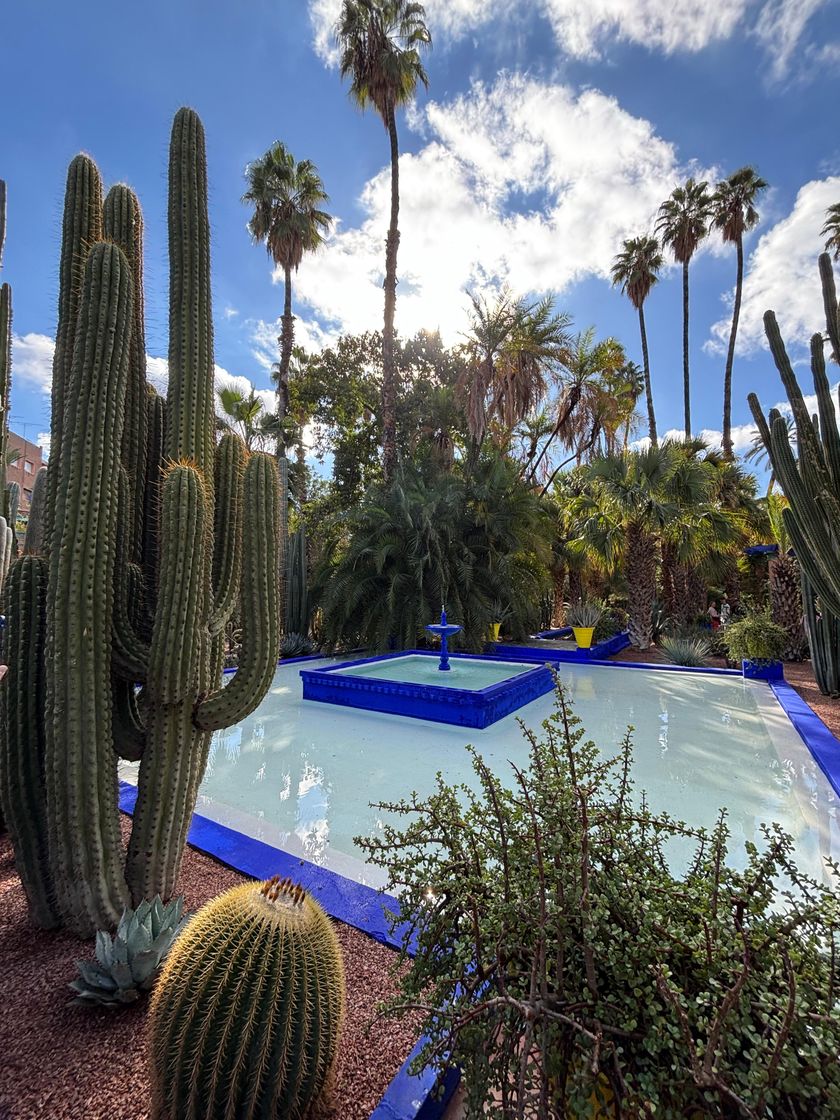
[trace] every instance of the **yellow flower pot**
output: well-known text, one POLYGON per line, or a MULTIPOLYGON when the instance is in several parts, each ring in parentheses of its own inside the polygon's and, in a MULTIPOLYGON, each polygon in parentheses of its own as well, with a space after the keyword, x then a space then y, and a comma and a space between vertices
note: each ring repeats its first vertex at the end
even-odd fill
POLYGON ((573 627, 573 631, 575 640, 579 649, 587 649, 591 648, 595 627, 573 627))
POLYGON ((497 643, 500 639, 501 623, 492 623, 491 625, 490 640, 497 643))

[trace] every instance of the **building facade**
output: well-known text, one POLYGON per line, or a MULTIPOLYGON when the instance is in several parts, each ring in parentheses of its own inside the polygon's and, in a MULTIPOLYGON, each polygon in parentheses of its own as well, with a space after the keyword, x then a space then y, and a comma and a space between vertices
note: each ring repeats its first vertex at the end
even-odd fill
POLYGON ((20 512, 25 516, 29 511, 34 481, 39 470, 44 465, 41 447, 11 431, 9 431, 9 450, 19 452, 19 457, 12 465, 7 466, 6 473, 7 483, 17 482, 21 487, 20 512))

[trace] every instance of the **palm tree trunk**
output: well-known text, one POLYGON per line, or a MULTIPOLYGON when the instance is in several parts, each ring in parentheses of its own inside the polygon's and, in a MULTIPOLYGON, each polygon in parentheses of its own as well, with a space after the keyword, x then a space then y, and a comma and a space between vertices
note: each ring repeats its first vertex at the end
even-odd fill
POLYGON ((684 426, 686 439, 690 438, 691 434, 690 376, 689 368, 689 262, 687 258, 683 263, 683 362, 684 384, 684 426))
POLYGON ((654 539, 638 525, 632 523, 627 527, 626 544, 626 576, 628 592, 628 628, 632 644, 643 651, 651 645, 653 633, 652 618, 656 588, 655 574, 656 570, 656 549, 654 539))
POLYGON ((736 339, 740 312, 743 278, 743 247, 742 240, 739 236, 736 242, 737 260, 736 286, 733 310, 733 316, 724 377, 724 397, 722 442, 724 457, 731 461, 734 457, 731 435, 731 413, 732 377, 736 339))
POLYGON ((650 440, 653 447, 658 445, 656 425, 652 392, 648 350, 643 305, 638 307, 643 358, 644 376, 650 440))
POLYGON ((385 293, 383 339, 383 377, 382 396, 383 430, 383 469, 386 482, 392 480, 396 466, 396 374, 394 348, 394 328, 397 276, 397 255, 400 235, 398 227, 399 211, 399 153, 395 114, 391 108, 387 122, 391 152, 391 205, 390 224, 386 244, 385 293))
POLYGON ((286 577, 288 545, 288 482, 289 474, 283 425, 289 412, 288 378, 294 335, 294 323, 292 313, 292 286, 290 265, 285 265, 284 270, 284 308, 280 340, 280 361, 277 384, 277 461, 280 485, 279 496, 280 507, 279 528, 279 614, 281 625, 285 630, 286 604, 286 577))

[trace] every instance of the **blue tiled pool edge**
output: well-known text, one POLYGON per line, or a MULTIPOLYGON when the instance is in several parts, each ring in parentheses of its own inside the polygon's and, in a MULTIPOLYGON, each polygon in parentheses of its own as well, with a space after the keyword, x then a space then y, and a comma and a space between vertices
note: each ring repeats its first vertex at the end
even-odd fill
MULTIPOLYGON (((385 910, 397 911, 399 902, 393 897, 299 858, 194 812, 187 837, 189 844, 242 874, 257 879, 265 879, 274 875, 291 876, 311 894, 331 917, 355 928, 393 949, 400 949, 399 927, 391 934, 385 910)), ((409 1073, 409 1067, 426 1041, 422 1036, 392 1080, 369 1120, 439 1120, 460 1080, 459 1070, 445 1070, 442 1078, 431 1069, 416 1075, 409 1073)), ((121 811, 129 815, 133 812, 137 797, 137 787, 119 780, 119 804, 121 811)))
MULTIPOLYGON (((553 648, 542 649, 538 646, 521 646, 514 643, 490 643, 486 646, 488 655, 503 658, 549 662, 597 663, 599 659, 607 658, 629 646, 631 641, 626 631, 614 635, 586 649, 577 648, 572 650, 564 650, 553 648)), ((554 636, 555 632, 547 631, 539 633, 536 637, 554 636)), ((565 630, 558 630, 555 635, 560 637, 565 635, 565 630)))
POLYGON ((793 686, 784 681, 769 681, 769 686, 790 721, 810 751, 837 796, 840 797, 840 741, 804 699, 798 693, 793 686))

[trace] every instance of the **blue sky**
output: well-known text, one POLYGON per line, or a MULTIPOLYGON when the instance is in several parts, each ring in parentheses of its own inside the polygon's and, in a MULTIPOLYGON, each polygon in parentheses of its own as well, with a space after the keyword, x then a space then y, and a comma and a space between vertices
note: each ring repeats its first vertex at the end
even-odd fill
MULTIPOLYGON (((397 326, 404 334, 436 326, 453 342, 465 325, 466 290, 508 282, 521 293, 553 291, 578 328, 616 335, 640 361, 637 321, 628 302, 608 285, 608 267, 623 238, 650 230, 658 203, 689 173, 713 179, 751 162, 770 183, 759 227, 750 238, 740 345, 735 368, 733 424, 741 447, 750 441, 746 393, 754 388, 771 405, 782 393, 762 340, 761 314, 772 306, 801 358, 808 335, 822 326, 816 263, 825 208, 840 199, 840 141, 832 124, 840 86, 840 2, 836 0, 588 0, 428 0, 426 14, 435 45, 427 60, 431 88, 400 121, 403 196, 397 326)), ((302 265, 295 289, 299 339, 312 347, 381 323, 381 274, 388 199, 387 137, 378 119, 355 111, 335 71, 330 32, 341 0, 254 0, 237 6, 215 0, 148 0, 142 5, 42 2, 7 6, 0 57, 8 110, 0 116, 0 175, 9 185, 9 222, 2 277, 14 286, 15 344, 12 426, 30 439, 48 429, 50 352, 55 325, 59 228, 66 163, 80 149, 95 156, 107 184, 127 180, 139 194, 146 218, 147 342, 152 376, 164 376, 167 341, 166 153, 171 117, 181 103, 197 107, 206 125, 209 158, 217 361, 222 370, 267 389, 282 296, 264 252, 249 242, 241 203, 244 166, 277 139, 318 165, 339 224, 327 247, 302 265)), ((692 268, 693 427, 720 430, 723 359, 735 265, 734 254, 712 237, 692 268)), ((646 306, 659 431, 681 427, 681 290, 677 271, 666 273, 646 306)))

